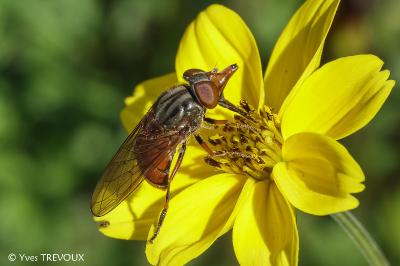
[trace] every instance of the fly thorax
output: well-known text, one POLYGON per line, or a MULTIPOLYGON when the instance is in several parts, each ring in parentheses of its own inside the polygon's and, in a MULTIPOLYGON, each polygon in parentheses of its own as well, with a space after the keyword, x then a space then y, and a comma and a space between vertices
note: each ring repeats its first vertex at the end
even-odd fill
POLYGON ((269 179, 274 165, 281 161, 282 155, 281 151, 283 140, 280 127, 280 122, 277 115, 272 112, 271 108, 265 106, 257 113, 246 101, 241 101, 240 107, 247 115, 246 117, 235 115, 234 120, 224 125, 214 126, 216 133, 207 138, 215 153, 205 158, 206 163, 210 165, 218 168, 228 173, 242 174, 260 180, 269 179))
POLYGON ((180 130, 184 127, 189 126, 198 128, 201 124, 202 118, 204 114, 203 108, 192 96, 184 85, 179 85, 172 88, 165 93, 161 95, 157 101, 154 106, 155 118, 163 125, 165 129, 170 130, 180 130))

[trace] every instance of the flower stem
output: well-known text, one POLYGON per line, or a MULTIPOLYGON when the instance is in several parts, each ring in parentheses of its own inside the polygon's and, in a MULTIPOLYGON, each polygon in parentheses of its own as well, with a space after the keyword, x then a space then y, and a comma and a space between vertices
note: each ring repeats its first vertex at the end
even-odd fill
POLYGON ((372 266, 388 266, 390 265, 388 261, 384 255, 370 235, 367 231, 359 221, 351 212, 347 211, 348 212, 344 212, 331 215, 334 220, 341 226, 348 235, 356 244, 368 262, 372 266))

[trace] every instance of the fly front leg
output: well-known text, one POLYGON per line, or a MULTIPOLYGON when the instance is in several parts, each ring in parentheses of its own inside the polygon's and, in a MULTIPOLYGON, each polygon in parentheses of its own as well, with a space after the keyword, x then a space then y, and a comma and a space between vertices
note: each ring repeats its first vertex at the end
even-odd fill
POLYGON ((244 117, 252 121, 254 121, 255 120, 251 117, 245 112, 238 107, 236 106, 232 103, 225 99, 223 95, 222 96, 218 103, 220 106, 232 111, 239 114, 244 117))
POLYGON ((214 152, 202 138, 199 134, 195 134, 194 136, 196 140, 203 149, 211 156, 215 155, 214 154, 214 152))
POLYGON ((207 117, 204 117, 204 121, 210 124, 215 125, 224 125, 228 123, 230 121, 226 120, 219 120, 207 117))
POLYGON ((230 121, 226 120, 219 120, 207 117, 205 117, 204 116, 203 121, 207 123, 202 123, 201 127, 206 129, 211 130, 215 129, 216 126, 219 126, 227 124, 230 121), (210 126, 211 125, 213 126, 210 126))
POLYGON ((186 142, 183 142, 180 148, 178 158, 173 170, 169 178, 167 189, 164 206, 159 217, 158 223, 153 235, 149 241, 149 243, 153 243, 153 242, 158 235, 168 210, 170 197, 170 186, 173 179, 178 170, 181 165, 186 148, 186 142))

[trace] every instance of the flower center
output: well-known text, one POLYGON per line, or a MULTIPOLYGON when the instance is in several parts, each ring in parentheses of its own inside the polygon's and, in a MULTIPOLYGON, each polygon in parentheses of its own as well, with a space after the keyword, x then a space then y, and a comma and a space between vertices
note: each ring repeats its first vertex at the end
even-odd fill
POLYGON ((248 115, 246 117, 235 115, 234 120, 222 125, 215 125, 214 129, 218 132, 208 138, 209 143, 213 146, 214 155, 210 155, 205 158, 205 162, 210 165, 218 168, 228 173, 243 174, 259 180, 268 179, 275 164, 281 161, 281 151, 283 140, 280 130, 280 122, 277 115, 272 112, 271 108, 265 106, 258 113, 246 102, 242 100, 239 107, 248 115))

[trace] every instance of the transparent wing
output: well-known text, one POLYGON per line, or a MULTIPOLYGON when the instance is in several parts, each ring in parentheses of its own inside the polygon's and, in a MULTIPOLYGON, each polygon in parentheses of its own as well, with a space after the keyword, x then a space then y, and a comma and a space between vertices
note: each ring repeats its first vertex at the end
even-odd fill
POLYGON ((98 216, 103 216, 115 208, 134 191, 142 182, 147 171, 151 170, 158 166, 165 158, 171 156, 175 151, 180 139, 175 132, 159 132, 154 136, 149 136, 152 141, 138 142, 137 140, 138 136, 143 137, 143 125, 147 122, 144 118, 127 138, 108 165, 103 173, 101 178, 96 187, 92 197, 91 208, 93 215, 98 216), (137 158, 143 158, 142 154, 146 154, 145 161, 138 164, 137 158))

